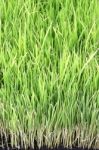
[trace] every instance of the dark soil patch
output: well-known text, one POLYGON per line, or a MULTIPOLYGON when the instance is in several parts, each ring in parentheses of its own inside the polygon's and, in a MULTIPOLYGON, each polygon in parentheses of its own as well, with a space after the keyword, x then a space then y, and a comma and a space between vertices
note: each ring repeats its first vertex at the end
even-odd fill
MULTIPOLYGON (((81 148, 65 148, 62 146, 60 146, 56 148, 48 148, 45 146, 43 147, 39 148, 41 149, 37 148, 33 148, 35 149, 29 147, 29 148, 26 149, 29 150, 92 150, 94 149, 90 149, 86 148, 85 149, 81 148)), ((26 150, 23 148, 18 149, 20 148, 13 148, 9 147, 9 148, 6 147, 2 148, 1 146, 0 150, 26 150)), ((97 148, 96 150, 98 150, 97 148)))
MULTIPOLYGON (((38 148, 36 140, 34 140, 34 149, 31 147, 29 147, 25 150, 95 150, 99 150, 99 149, 97 149, 89 148, 91 149, 79 147, 77 145, 72 147, 73 148, 64 148, 63 144, 61 144, 57 147, 53 148, 49 148, 46 146, 41 147, 40 149, 38 148)), ((0 133, 0 150, 24 150, 26 149, 24 148, 20 148, 22 147, 18 148, 14 147, 15 148, 11 147, 11 143, 10 145, 11 141, 11 137, 9 133, 8 134, 7 138, 6 139, 4 134, 3 133, 2 137, 0 133), (3 147, 1 147, 1 146, 3 142, 3 147)), ((21 145, 20 143, 19 147, 21 145)), ((20 140, 20 137, 19 138, 20 140)))

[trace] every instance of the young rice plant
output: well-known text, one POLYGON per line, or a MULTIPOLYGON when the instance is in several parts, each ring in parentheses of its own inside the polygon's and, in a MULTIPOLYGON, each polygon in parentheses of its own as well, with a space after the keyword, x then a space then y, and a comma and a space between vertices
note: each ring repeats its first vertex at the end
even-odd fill
POLYGON ((4 135, 6 143, 9 135, 10 135, 11 143, 12 147, 26 147, 30 146, 34 147, 34 141, 36 141, 39 147, 46 145, 49 147, 57 146, 61 143, 66 147, 78 146, 99 148, 99 1, 97 0, 24 0, 0 0, 0 122, 1 146, 4 146, 3 137, 4 135))

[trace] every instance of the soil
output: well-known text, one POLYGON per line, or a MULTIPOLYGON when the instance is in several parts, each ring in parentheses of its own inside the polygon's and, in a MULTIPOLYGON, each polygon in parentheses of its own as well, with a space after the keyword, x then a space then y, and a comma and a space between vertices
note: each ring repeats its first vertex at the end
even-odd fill
MULTIPOLYGON (((39 149, 37 145, 37 143, 38 142, 34 141, 34 149, 30 147, 26 149, 27 150, 99 150, 99 149, 95 149, 89 148, 91 149, 78 147, 68 148, 64 148, 64 147, 61 143, 58 147, 54 148, 49 148, 45 146, 44 146, 39 149)), ((9 145, 10 141, 10 136, 8 133, 7 142, 6 142, 4 134, 1 138, 1 134, 0 136, 0 147, 1 146, 3 141, 4 144, 3 145, 5 146, 1 147, 0 148, 0 150, 25 150, 24 148, 12 148, 11 145, 10 143, 9 145)))
MULTIPOLYGON (((28 150, 94 150, 92 149, 84 148, 86 149, 80 148, 65 148, 62 146, 58 146, 60 147, 54 148, 50 149, 52 148, 43 147, 39 149, 37 148, 33 149, 31 148, 26 149, 28 150)), ((20 148, 22 149, 15 148, 10 148, 12 147, 7 148, 7 147, 2 148, 1 146, 0 150, 26 150, 24 149, 20 148)), ((97 148, 97 150, 98 150, 98 149, 97 148)))
POLYGON ((7 146, 5 145, 4 147, 0 147, 0 150, 99 150, 99 149, 97 149, 89 148, 91 149, 79 147, 68 148, 64 148, 64 146, 62 145, 59 146, 54 148, 49 148, 46 146, 41 147, 40 149, 36 146, 34 146, 34 149, 30 147, 26 148, 28 149, 22 148, 13 148, 9 145, 7 146))

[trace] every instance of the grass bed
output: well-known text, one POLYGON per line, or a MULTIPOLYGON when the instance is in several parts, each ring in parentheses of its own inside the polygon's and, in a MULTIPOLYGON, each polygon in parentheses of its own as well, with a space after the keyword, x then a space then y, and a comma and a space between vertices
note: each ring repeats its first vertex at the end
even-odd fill
MULTIPOLYGON (((34 147, 34 140, 36 140, 38 147, 45 145, 49 147, 54 147, 62 142, 65 147, 71 147, 76 144, 79 147, 92 147, 99 148, 99 1, 97 0, 24 0, 0 0, 0 134, 6 137, 10 134, 12 148, 20 145, 26 147, 30 146, 34 147)), ((3 146, 4 142, 1 142, 1 146, 3 146)))

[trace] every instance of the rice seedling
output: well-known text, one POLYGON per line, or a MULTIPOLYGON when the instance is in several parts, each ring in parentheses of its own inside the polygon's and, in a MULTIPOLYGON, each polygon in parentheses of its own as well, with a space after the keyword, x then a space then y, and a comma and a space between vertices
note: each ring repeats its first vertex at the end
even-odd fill
POLYGON ((79 146, 77 147, 99 148, 99 1, 97 0, 38 0, 1 0, 0 3, 0 124, 1 144, 2 148, 4 146, 3 135, 7 144, 8 144, 8 136, 10 135, 10 143, 12 147, 23 147, 27 148, 29 146, 33 147, 36 140, 38 147, 45 145, 49 147, 53 147, 58 146, 61 142, 66 147, 79 146))

